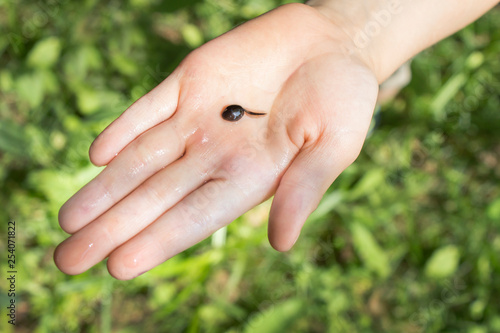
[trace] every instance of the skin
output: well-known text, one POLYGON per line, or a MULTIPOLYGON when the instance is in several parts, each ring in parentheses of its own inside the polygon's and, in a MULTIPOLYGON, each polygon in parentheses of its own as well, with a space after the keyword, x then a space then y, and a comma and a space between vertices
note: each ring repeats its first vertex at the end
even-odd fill
MULTIPOLYGON (((317 206, 322 196, 340 173, 356 159, 364 142, 378 94, 378 84, 406 60, 408 56, 394 56, 392 68, 376 47, 383 38, 376 38, 360 50, 352 37, 364 25, 349 23, 362 16, 353 11, 342 11, 330 1, 312 1, 311 6, 300 4, 285 5, 240 26, 192 52, 166 80, 131 106, 96 139, 90 150, 91 161, 98 166, 107 166, 98 176, 77 193, 61 208, 59 219, 62 229, 73 235, 57 247, 54 256, 56 265, 66 274, 79 274, 106 258, 110 274, 119 279, 131 279, 147 271, 209 236, 253 207, 274 195, 269 221, 269 241, 279 251, 289 250, 295 242, 306 219, 317 206), (245 116, 235 122, 224 121, 221 111, 230 104, 244 105, 249 111, 267 113, 259 117, 245 116)), ((362 13, 377 9, 369 1, 362 13)))

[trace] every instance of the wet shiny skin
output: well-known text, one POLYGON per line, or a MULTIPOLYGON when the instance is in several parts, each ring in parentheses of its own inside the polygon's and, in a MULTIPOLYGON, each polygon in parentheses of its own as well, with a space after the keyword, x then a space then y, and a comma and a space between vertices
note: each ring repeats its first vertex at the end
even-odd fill
POLYGON ((272 245, 280 251, 288 250, 298 237, 302 224, 317 205, 323 194, 339 173, 355 159, 365 138, 375 102, 378 85, 372 73, 356 61, 346 62, 338 41, 331 37, 336 28, 315 10, 305 5, 294 4, 281 7, 241 26, 195 50, 166 80, 132 106, 100 135, 91 148, 90 157, 94 164, 107 167, 98 176, 69 200, 60 211, 59 221, 63 229, 72 235, 55 250, 55 262, 62 271, 69 274, 79 274, 106 258, 109 272, 118 279, 130 279, 154 267, 207 237, 253 207, 275 194, 269 220, 269 237, 272 245), (221 109, 235 101, 252 110, 266 110, 266 115, 247 111, 235 115, 240 121, 233 126, 223 119, 221 109), (240 118, 246 112, 249 118, 240 118))

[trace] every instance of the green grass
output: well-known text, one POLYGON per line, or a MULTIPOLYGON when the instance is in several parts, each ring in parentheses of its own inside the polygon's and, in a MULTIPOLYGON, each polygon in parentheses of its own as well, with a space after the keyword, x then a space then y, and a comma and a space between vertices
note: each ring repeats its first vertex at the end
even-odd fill
MULTIPOLYGON (((0 191, 1 249, 6 249, 6 223, 10 217, 17 221, 17 330, 7 324, 5 312, 7 281, 1 278, 1 332, 420 332, 500 332, 500 130, 500 10, 494 10, 474 24, 416 57, 412 62, 413 80, 397 98, 383 107, 378 128, 366 142, 360 158, 334 184, 306 226, 294 250, 284 254, 273 251, 267 242, 266 225, 269 201, 229 225, 225 246, 214 246, 208 239, 133 281, 122 282, 110 278, 103 262, 81 276, 65 276, 53 264, 52 251, 66 236, 57 224, 57 213, 61 204, 100 170, 89 164, 87 150, 94 137, 134 100, 159 83, 191 49, 242 22, 277 5, 280 1, 246 0, 204 0, 176 1, 132 0, 128 2, 68 1, 41 2, 0 0, 0 191)), ((2 278, 8 267, 5 254, 0 262, 2 278)))

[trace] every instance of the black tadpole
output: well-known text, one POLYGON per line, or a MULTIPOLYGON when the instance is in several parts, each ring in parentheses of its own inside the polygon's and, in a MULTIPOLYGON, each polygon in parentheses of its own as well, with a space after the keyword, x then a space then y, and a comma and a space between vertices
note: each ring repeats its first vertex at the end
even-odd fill
POLYGON ((265 113, 258 113, 245 110, 244 108, 238 105, 229 105, 222 113, 222 117, 224 120, 231 121, 237 121, 241 119, 245 113, 249 114, 250 115, 254 115, 258 116, 267 114, 265 113))

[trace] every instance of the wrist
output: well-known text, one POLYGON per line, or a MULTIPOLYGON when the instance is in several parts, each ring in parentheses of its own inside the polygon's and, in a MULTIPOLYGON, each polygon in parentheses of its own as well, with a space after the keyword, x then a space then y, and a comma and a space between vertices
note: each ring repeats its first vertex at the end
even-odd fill
POLYGON ((478 18, 499 2, 498 0, 483 0, 479 3, 475 0, 463 0, 458 3, 453 0, 424 0, 418 1, 404 0, 309 0, 306 4, 316 9, 336 26, 341 28, 348 37, 348 41, 342 46, 343 52, 349 56, 358 58, 366 64, 373 72, 379 82, 383 82, 387 78, 405 62, 419 52, 460 29, 478 18))
POLYGON ((316 9, 336 26, 343 30, 345 34, 348 38, 341 46, 343 52, 346 56, 360 59, 374 74, 380 83, 393 73, 400 65, 408 59, 402 59, 398 61, 399 54, 390 53, 386 55, 379 45, 381 41, 389 28, 393 16, 400 14, 402 10, 401 5, 401 1, 375 0, 368 1, 362 0, 358 1, 342 0, 309 0, 306 4, 316 9), (386 68, 385 63, 394 64, 386 68), (387 56, 389 61, 383 61, 387 56))

